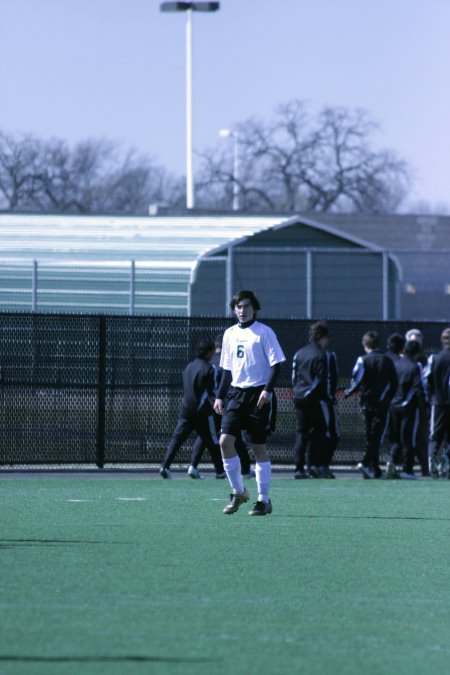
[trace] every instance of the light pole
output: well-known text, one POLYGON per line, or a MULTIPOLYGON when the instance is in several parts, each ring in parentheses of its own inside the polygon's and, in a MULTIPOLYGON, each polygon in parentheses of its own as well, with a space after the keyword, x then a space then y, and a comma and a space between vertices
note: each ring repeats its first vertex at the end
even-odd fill
POLYGON ((186 203, 187 209, 191 209, 195 208, 195 196, 193 162, 193 134, 192 111, 193 107, 192 86, 192 11, 209 12, 213 12, 218 10, 220 6, 220 2, 162 2, 159 9, 163 12, 186 12, 186 203))
POLYGON ((222 129, 218 132, 221 137, 233 137, 233 210, 238 211, 240 207, 239 200, 240 195, 239 176, 240 165, 238 132, 236 130, 222 129))

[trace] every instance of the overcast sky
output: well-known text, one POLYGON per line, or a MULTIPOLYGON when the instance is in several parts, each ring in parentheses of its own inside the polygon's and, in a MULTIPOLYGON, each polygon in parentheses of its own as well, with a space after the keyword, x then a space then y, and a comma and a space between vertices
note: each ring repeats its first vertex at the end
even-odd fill
MULTIPOLYGON (((277 105, 297 98, 308 101, 314 111, 325 105, 364 108, 381 127, 376 140, 379 147, 393 148, 416 170, 416 188, 411 201, 424 200, 433 206, 450 203, 450 0, 222 0, 219 12, 209 14, 195 13, 193 19, 194 71, 194 147, 199 151, 230 140, 218 138, 218 131, 253 116, 270 119, 277 105)), ((161 165, 178 174, 185 174, 185 14, 161 13, 157 0, 0 0, 0 130, 8 132, 30 132, 42 138, 59 137, 71 143, 88 138, 105 137, 154 157, 161 165)))

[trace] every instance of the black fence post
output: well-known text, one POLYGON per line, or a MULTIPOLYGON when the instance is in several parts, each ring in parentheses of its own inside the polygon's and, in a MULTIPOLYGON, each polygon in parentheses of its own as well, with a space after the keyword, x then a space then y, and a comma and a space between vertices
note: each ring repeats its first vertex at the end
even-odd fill
POLYGON ((105 435, 106 405, 106 316, 99 316, 99 323, 98 346, 98 403, 97 422, 96 463, 99 468, 103 468, 105 460, 105 435))

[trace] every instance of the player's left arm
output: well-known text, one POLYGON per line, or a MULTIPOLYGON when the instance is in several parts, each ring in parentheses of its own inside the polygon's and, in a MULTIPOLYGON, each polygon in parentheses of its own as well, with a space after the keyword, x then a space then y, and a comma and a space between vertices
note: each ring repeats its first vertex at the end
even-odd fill
POLYGON ((270 335, 272 339, 267 341, 264 345, 266 353, 270 366, 269 376, 264 388, 260 395, 257 405, 260 408, 269 403, 271 398, 274 387, 279 374, 281 363, 285 361, 285 357, 283 352, 273 331, 270 335))
POLYGON ((280 363, 276 363, 270 367, 269 377, 259 397, 257 405, 258 408, 262 408, 266 404, 270 403, 271 396, 279 373, 280 367, 280 363))

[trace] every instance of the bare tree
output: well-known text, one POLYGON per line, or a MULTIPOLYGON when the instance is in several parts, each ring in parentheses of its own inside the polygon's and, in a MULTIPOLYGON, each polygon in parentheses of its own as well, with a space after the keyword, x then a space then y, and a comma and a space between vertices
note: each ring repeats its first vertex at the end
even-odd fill
POLYGON ((43 141, 28 135, 18 138, 0 132, 0 209, 14 211, 51 211, 73 213, 99 213, 140 214, 147 213, 149 203, 178 203, 182 197, 181 182, 147 157, 138 155, 134 150, 123 152, 118 144, 103 139, 82 141, 71 148, 65 141, 58 139, 43 141))
POLYGON ((41 167, 40 158, 42 154, 42 147, 40 141, 30 136, 25 136, 19 144, 13 136, 0 132, 0 207, 11 211, 22 207, 26 208, 34 202, 41 177, 41 167))
POLYGON ((288 212, 303 211, 326 211, 393 212, 397 210, 408 192, 411 180, 408 165, 391 151, 374 149, 370 140, 377 127, 364 111, 325 107, 315 119, 310 117, 305 103, 296 100, 277 108, 274 119, 268 123, 253 118, 237 126, 240 153, 239 176, 234 176, 230 154, 228 150, 211 149, 201 155, 202 163, 199 185, 199 201, 208 205, 210 201, 223 207, 229 207, 233 184, 238 180, 241 210, 251 210, 288 212))

